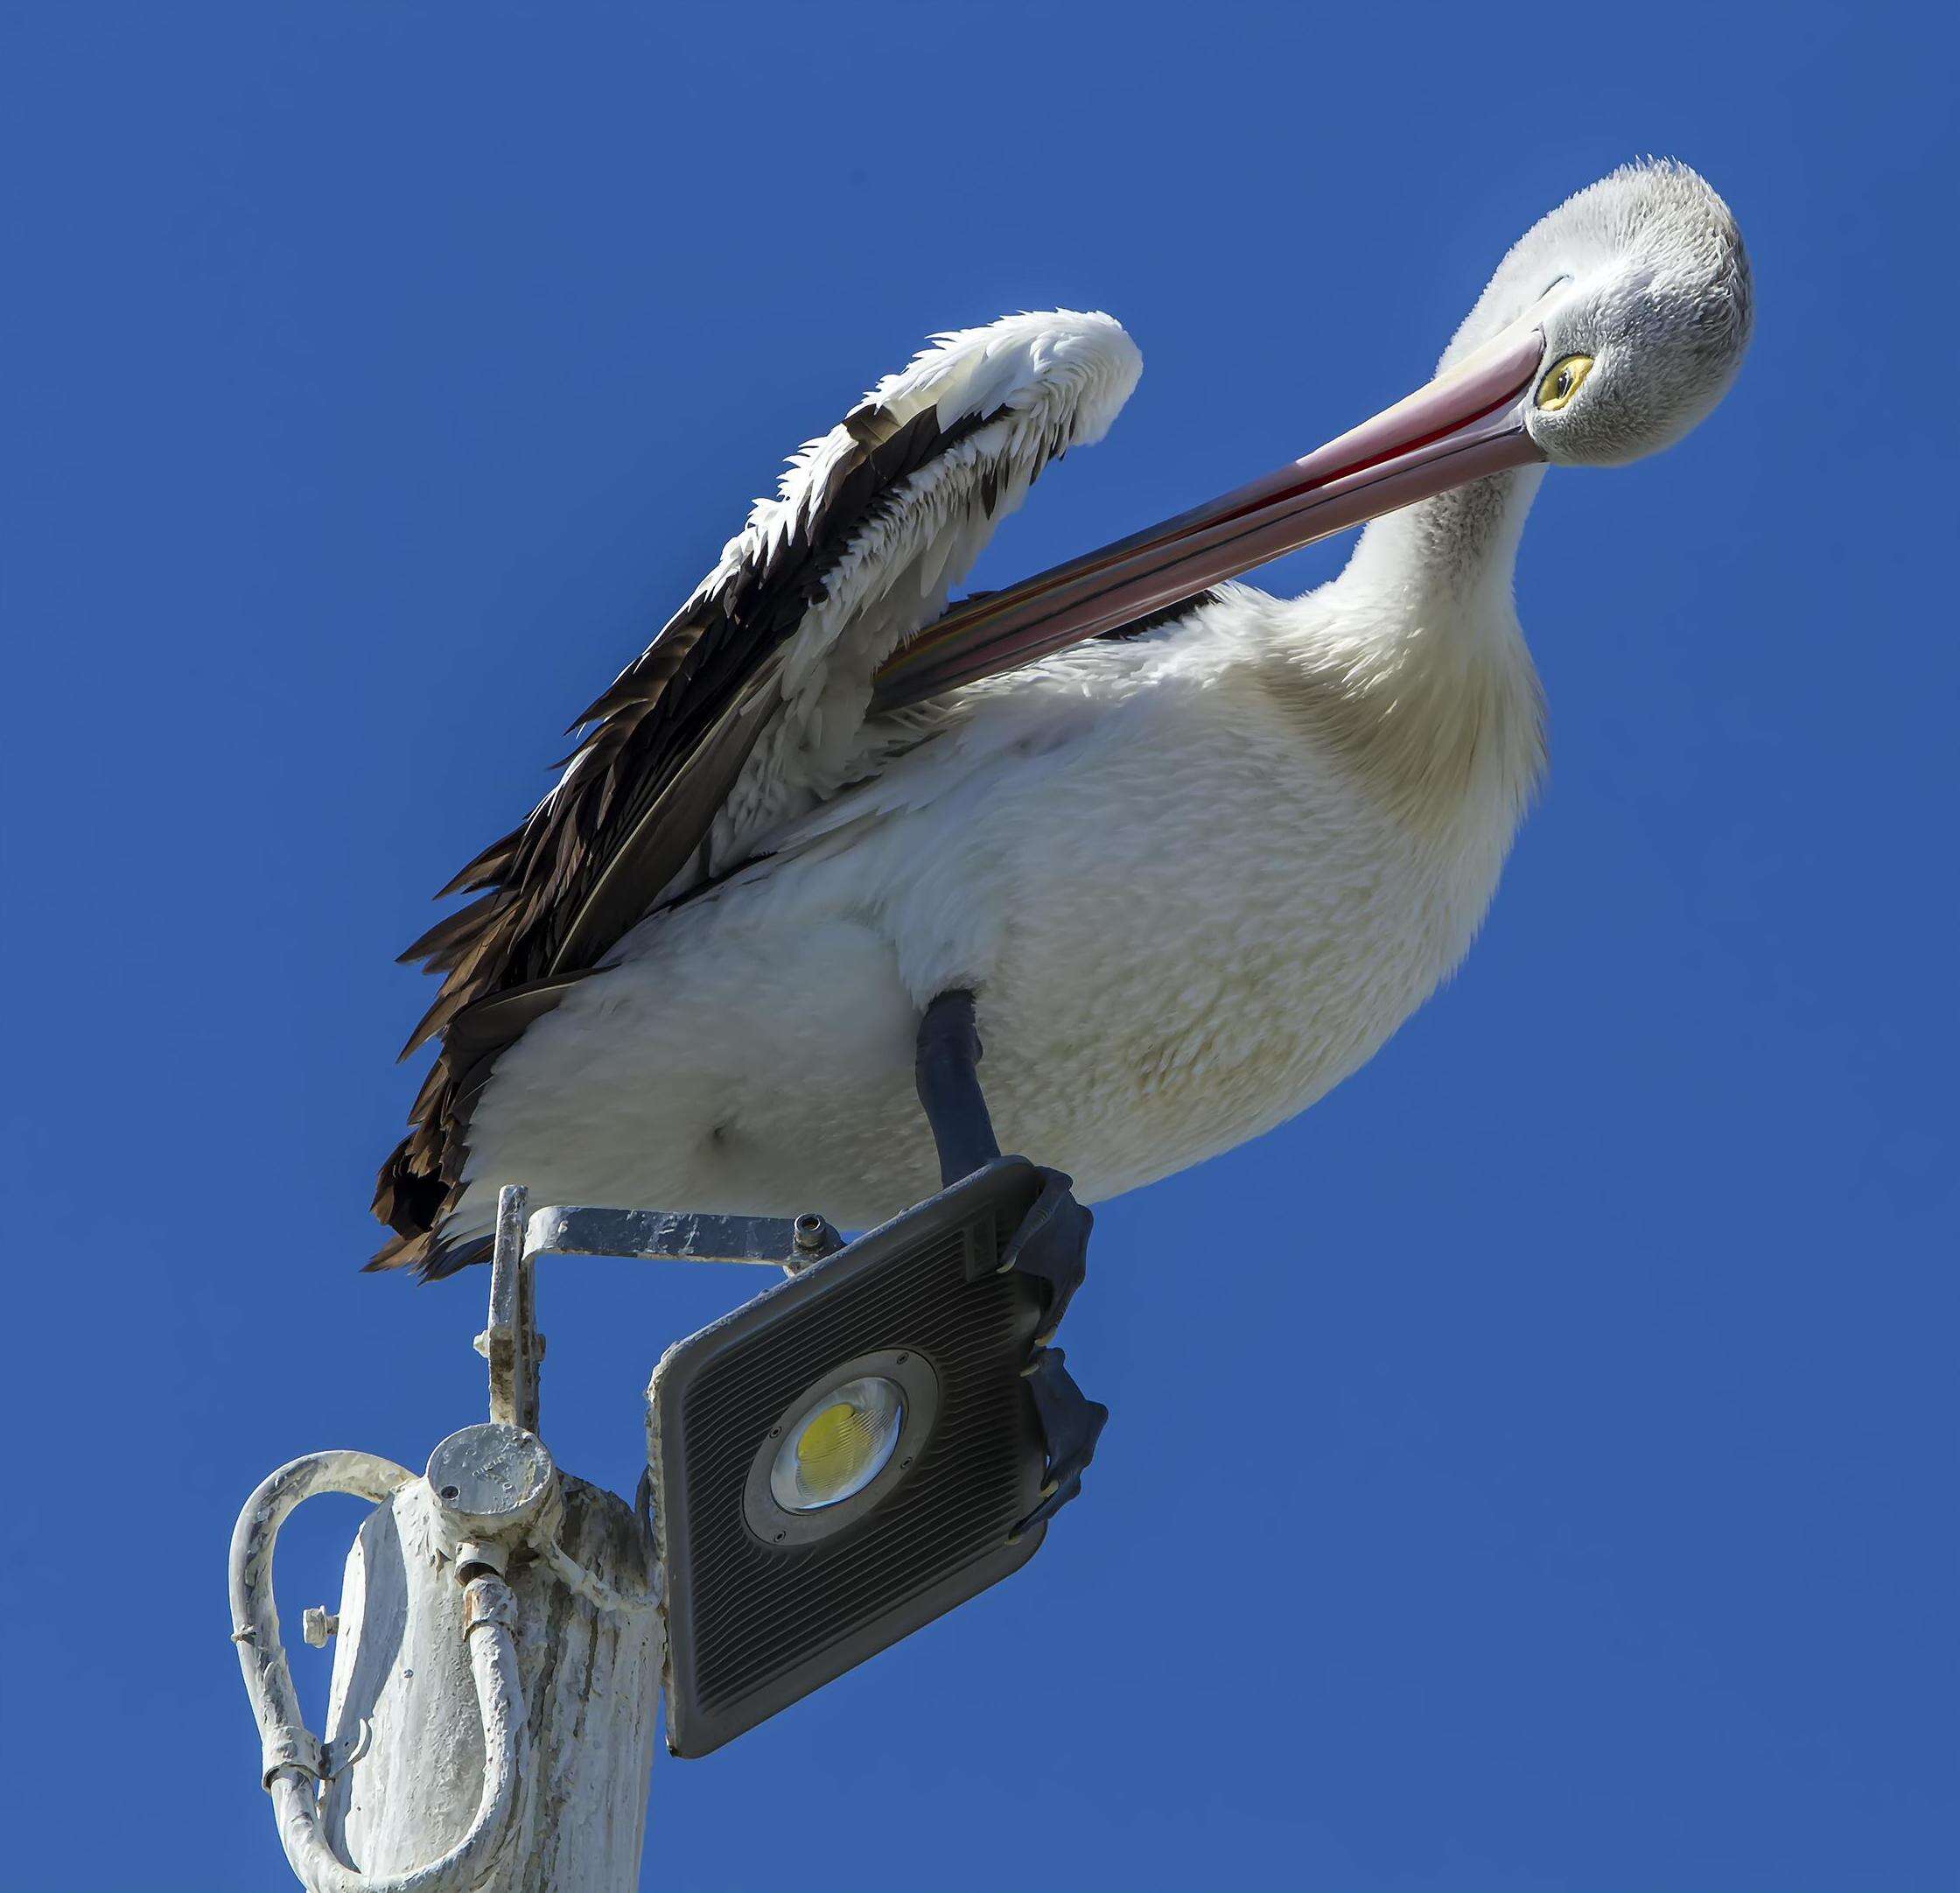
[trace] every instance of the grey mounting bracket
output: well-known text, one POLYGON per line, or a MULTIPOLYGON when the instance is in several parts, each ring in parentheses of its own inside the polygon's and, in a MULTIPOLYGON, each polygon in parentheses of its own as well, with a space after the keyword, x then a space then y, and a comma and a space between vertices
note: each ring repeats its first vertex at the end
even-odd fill
POLYGON ((779 1267, 791 1275, 844 1247, 844 1237, 824 1217, 812 1213, 792 1217, 752 1217, 611 1208, 551 1205, 529 1211, 524 1186, 505 1186, 500 1192, 490 1285, 488 1324, 475 1343, 489 1363, 489 1419, 536 1434, 539 1416, 539 1369, 545 1345, 536 1326, 535 1264, 541 1256, 587 1255, 657 1261, 727 1262, 779 1267))

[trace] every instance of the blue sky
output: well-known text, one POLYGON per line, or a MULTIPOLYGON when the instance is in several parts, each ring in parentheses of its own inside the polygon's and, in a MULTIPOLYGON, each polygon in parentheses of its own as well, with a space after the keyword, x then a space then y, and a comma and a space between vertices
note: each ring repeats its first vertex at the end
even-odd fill
MULTIPOLYGON (((1552 706, 1553 774, 1466 970, 1371 1065, 1301 1122, 1103 1211, 1069 1357, 1114 1415, 1084 1497, 1025 1574, 709 1760, 655 1769, 647 1887, 1916 1890, 1956 1883, 1954 891, 1950 27, 1928 9, 1707 5, 1596 15, 1252 5, 462 7, 46 5, 5 23, 6 415, 8 1184, 15 1216, 0 1711, 0 1883, 11 1889, 233 1892, 284 1884, 223 1606, 223 1548, 237 1504, 281 1460, 343 1443, 411 1461, 480 1411, 479 1277, 430 1289, 361 1276, 368 1183, 416 1083, 389 1061, 425 990, 393 962, 451 870, 530 804, 574 712, 690 588, 781 458, 933 330, 1030 305, 1109 307, 1140 340, 1146 376, 1110 442, 1046 480, 977 578, 1011 578, 1266 470, 1412 386, 1511 239, 1560 197, 1640 151, 1686 158, 1731 199, 1757 270, 1758 340, 1730 401, 1686 445, 1631 470, 1551 476, 1526 536, 1519 594, 1552 706)), ((650 1364, 754 1286, 732 1274, 599 1266, 546 1279, 547 1434, 563 1465, 630 1490, 650 1364)), ((335 1595, 352 1504, 297 1520, 283 1555, 286 1609, 335 1595)), ((1298 590, 1337 569, 1338 543, 1269 575, 1298 590)))

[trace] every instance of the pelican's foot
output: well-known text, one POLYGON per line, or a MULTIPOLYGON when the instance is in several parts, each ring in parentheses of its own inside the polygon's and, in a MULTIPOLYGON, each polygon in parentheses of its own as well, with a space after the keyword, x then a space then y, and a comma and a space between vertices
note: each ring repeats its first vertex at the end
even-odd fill
POLYGON ((1015 1526, 1015 1538, 1045 1521, 1077 1493, 1108 1414, 1107 1407, 1087 1399, 1066 1370, 1062 1350, 1050 1345, 1071 1301, 1085 1276, 1088 1243, 1093 1223, 1091 1212, 1073 1197, 1071 1179, 1058 1171, 1040 1168, 1041 1190, 1008 1242, 1000 1266, 1040 1280, 1046 1290, 1046 1305, 1024 1377, 1029 1381, 1046 1441, 1046 1469, 1039 1506, 1015 1526))
POLYGON ((1060 1172, 1044 1167, 1038 1169, 1043 1188, 1008 1243, 1001 1266, 1003 1272, 1012 1270, 1040 1280, 1046 1285, 1049 1299, 1035 1345, 1044 1347, 1051 1342, 1077 1288, 1085 1278, 1088 1242, 1093 1223, 1092 1214, 1072 1195, 1072 1179, 1060 1172))
POLYGON ((1106 1406, 1087 1399, 1066 1369, 1064 1353, 1060 1348, 1039 1347, 1022 1372, 1030 1384, 1046 1443, 1046 1469, 1039 1504, 1010 1533, 1011 1542, 1046 1522, 1080 1491, 1082 1474, 1092 1460, 1096 1441, 1110 1414, 1106 1406))

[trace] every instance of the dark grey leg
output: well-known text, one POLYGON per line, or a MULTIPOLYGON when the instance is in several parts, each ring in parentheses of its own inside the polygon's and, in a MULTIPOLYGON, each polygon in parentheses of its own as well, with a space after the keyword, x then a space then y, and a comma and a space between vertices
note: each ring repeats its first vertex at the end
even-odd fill
MULTIPOLYGON (((1039 1504, 1015 1529, 1016 1537, 1046 1521, 1076 1495, 1108 1413, 1106 1406, 1087 1400, 1066 1370, 1062 1351, 1049 1345, 1074 1294, 1083 1280, 1092 1216, 1073 1196, 1070 1180, 1061 1173, 1043 1167, 1040 1195, 1009 1241, 1000 1266, 1041 1283, 1046 1304, 1026 1375, 1048 1449, 1046 1474, 1039 1504)), ((976 1024, 974 995, 967 990, 940 993, 926 1009, 917 1038, 915 1075, 918 1095, 934 1135, 944 1188, 1001 1155, 976 1071, 983 1052, 976 1024)))
POLYGON ((940 1162, 942 1187, 948 1187, 1001 1155, 976 1072, 983 1051, 976 1025, 974 996, 970 991, 956 990, 938 995, 925 1010, 916 1041, 915 1081, 919 1097, 934 1136, 940 1162))

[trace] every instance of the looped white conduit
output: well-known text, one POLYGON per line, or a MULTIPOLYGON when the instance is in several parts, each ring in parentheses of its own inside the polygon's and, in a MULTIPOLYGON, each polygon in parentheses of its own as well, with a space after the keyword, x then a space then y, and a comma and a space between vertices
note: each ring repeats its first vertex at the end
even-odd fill
POLYGON ((280 1526, 299 1503, 320 1493, 341 1493, 383 1504, 416 1476, 379 1456, 351 1450, 307 1455, 278 1469, 257 1488, 238 1518, 230 1548, 229 1585, 234 1641, 261 1736, 264 1784, 273 1796, 278 1830, 290 1864, 310 1893, 473 1893, 494 1866, 517 1805, 526 1718, 513 1634, 516 1602, 501 1578, 480 1567, 466 1587, 468 1640, 485 1748, 484 1783, 477 1812, 467 1833, 439 1858, 412 1872, 387 1877, 368 1877, 338 1859, 321 1830, 317 1794, 322 1767, 320 1742, 304 1725, 280 1637, 272 1581, 273 1553, 280 1526))

